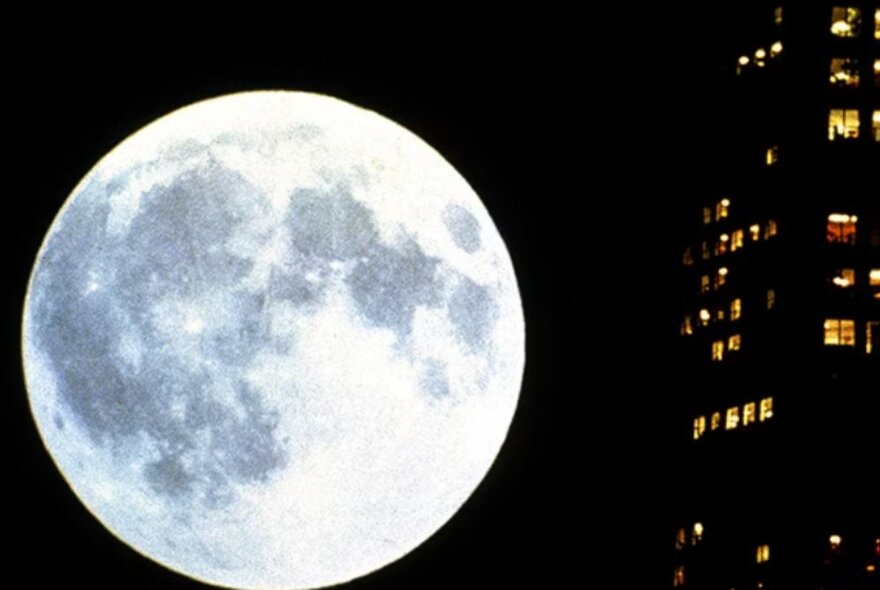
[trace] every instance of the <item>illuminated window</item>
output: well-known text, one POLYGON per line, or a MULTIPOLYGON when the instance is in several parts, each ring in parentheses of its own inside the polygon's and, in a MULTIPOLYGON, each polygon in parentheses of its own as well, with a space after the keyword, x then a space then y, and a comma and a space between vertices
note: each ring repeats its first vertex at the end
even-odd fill
POLYGON ((767 57, 767 53, 764 48, 760 48, 755 51, 754 58, 754 63, 757 67, 761 68, 765 67, 766 63, 765 58, 767 57))
POLYGON ((703 223, 706 224, 710 224, 712 221, 712 211, 710 207, 704 207, 702 211, 703 213, 703 223))
POLYGON ((705 434, 706 430, 706 419, 703 415, 694 420, 694 427, 693 436, 694 440, 698 440, 705 434))
POLYGON ((841 288, 849 288, 855 284, 855 273, 854 269, 841 269, 836 272, 832 278, 832 283, 841 288))
POLYGON ((737 298, 732 301, 730 305, 730 320, 735 321, 740 319, 742 312, 742 303, 741 299, 737 298))
POLYGON ((761 233, 761 228, 759 224, 752 224, 749 229, 752 241, 759 241, 761 233))
POLYGON ((780 25, 783 23, 783 7, 779 6, 774 9, 774 20, 775 24, 780 25))
POLYGON ((874 110, 872 114, 872 128, 874 141, 880 141, 880 110, 874 110))
POLYGON ((687 247, 683 255, 683 266, 689 266, 693 265, 694 261, 691 247, 687 247))
POLYGON ((704 528, 701 522, 696 522, 693 527, 692 538, 692 544, 697 545, 702 539, 704 531, 704 528))
POLYGON ((764 229, 764 238, 765 240, 777 235, 778 231, 778 225, 776 221, 771 219, 767 223, 764 229))
POLYGON ((855 37, 859 35, 861 26, 861 12, 859 8, 855 7, 835 7, 832 9, 831 26, 830 30, 832 34, 839 37, 855 37))
POLYGON ((859 65, 859 60, 854 58, 832 58, 830 68, 830 81, 832 85, 842 87, 857 88, 860 82, 859 65))
POLYGON ((764 563, 770 560, 770 549, 769 545, 765 544, 757 547, 756 556, 756 563, 764 563))
POLYGON ((765 156, 765 161, 766 165, 771 166, 777 163, 779 158, 779 150, 778 146, 773 146, 766 149, 765 156))
POLYGON ((701 326, 708 326, 711 318, 711 315, 708 309, 701 309, 699 313, 699 317, 701 326))
POLYGON ((766 305, 768 310, 774 309, 776 302, 776 293, 774 289, 767 290, 766 301, 766 305))
POLYGON ((880 269, 871 269, 869 272, 869 283, 871 287, 876 287, 880 286, 880 269))
POLYGON ((719 430, 721 423, 721 416, 720 412, 716 412, 711 415, 710 427, 712 431, 719 430))
POLYGON ((828 216, 827 229, 827 241, 830 243, 844 243, 854 245, 856 241, 858 216, 840 213, 833 213, 828 216))
POLYGON ((773 416, 773 398, 771 397, 769 398, 765 398, 760 401, 760 409, 759 420, 763 422, 772 418, 773 416))
POLYGON ((711 253, 709 249, 708 244, 707 242, 702 242, 701 247, 701 255, 703 260, 709 260, 711 256, 711 253))
POLYGON ((737 250, 743 248, 744 244, 744 233, 742 229, 732 231, 731 244, 730 248, 732 252, 737 250))
POLYGON ((716 220, 727 218, 729 215, 730 199, 725 198, 716 204, 716 210, 715 214, 716 220))
POLYGON ((874 76, 874 85, 880 88, 880 59, 875 59, 873 68, 874 76))
POLYGON ((680 528, 676 531, 675 542, 675 550, 681 550, 686 544, 686 528, 680 528))
POLYGON ((866 337, 865 352, 870 355, 874 352, 875 346, 879 346, 874 342, 880 335, 880 322, 876 321, 870 321, 866 323, 866 337))
POLYGON ((713 285, 716 290, 725 284, 726 284, 727 278, 729 271, 726 267, 722 267, 716 270, 714 277, 713 285))
POLYGON ((778 57, 782 53, 783 49, 783 45, 781 41, 775 41, 770 47, 770 51, 769 53, 771 58, 778 57))
POLYGON ((716 341, 712 343, 712 353, 711 357, 713 361, 722 361, 724 356, 725 347, 725 343, 722 339, 722 341, 716 341))
POLYGON ((829 538, 829 544, 832 551, 836 551, 839 550, 842 543, 842 539, 840 535, 836 534, 832 534, 829 538))
POLYGON ((675 570, 674 574, 673 587, 681 587, 685 585, 685 570, 684 566, 678 566, 675 570))
POLYGON ((725 318, 725 309, 723 308, 718 308, 716 311, 716 320, 719 321, 723 321, 725 318))
POLYGON ((876 8, 874 15, 874 36, 875 40, 880 40, 880 8, 876 8))
POLYGON ((709 292, 710 288, 710 277, 707 275, 703 275, 701 278, 700 293, 705 293, 709 292))
POLYGON ((694 331, 692 317, 689 315, 684 317, 682 322, 681 329, 681 335, 693 335, 694 331))
POLYGON ((824 344, 828 346, 855 346, 855 321, 848 319, 826 319, 824 323, 824 344))
POLYGON ((725 430, 732 430, 737 428, 739 424, 740 418, 739 410, 738 406, 733 408, 729 408, 726 413, 726 417, 725 430))
POLYGON ((730 238, 728 234, 721 234, 721 235, 715 245, 715 256, 719 256, 725 254, 727 251, 728 245, 730 238))
POLYGON ((829 111, 828 138, 831 142, 838 139, 846 140, 857 139, 859 136, 859 128, 860 124, 859 117, 859 111, 856 109, 833 109, 829 111))
POLYGON ((737 334, 729 336, 728 343, 728 350, 733 351, 739 351, 741 348, 741 335, 737 334))
POLYGON ((756 403, 752 402, 744 405, 743 410, 743 426, 746 426, 752 423, 756 422, 757 417, 756 413, 757 409, 756 403))

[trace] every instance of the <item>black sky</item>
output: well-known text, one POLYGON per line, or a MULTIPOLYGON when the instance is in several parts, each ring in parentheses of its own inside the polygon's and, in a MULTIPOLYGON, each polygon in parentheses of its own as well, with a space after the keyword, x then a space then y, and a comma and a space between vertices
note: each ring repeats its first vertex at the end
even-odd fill
POLYGON ((203 50, 182 56, 133 55, 126 68, 116 68, 77 51, 18 62, 13 69, 15 176, 22 181, 3 224, 12 261, 4 291, 5 416, 11 441, 3 447, 13 468, 5 483, 13 506, 14 570, 45 559, 46 567, 28 570, 33 584, 63 580, 96 588, 142 587, 193 588, 200 586, 156 567, 115 541, 78 505, 42 448, 26 407, 18 349, 18 326, 26 281, 42 237, 69 192, 98 159, 129 134, 170 110, 209 96, 246 89, 283 88, 323 92, 375 110, 413 130, 446 157, 480 194, 507 243, 519 275, 527 320, 528 356, 522 399, 507 445, 487 479, 461 513, 409 558, 351 586, 355 588, 434 588, 495 586, 511 581, 548 588, 576 585, 588 588, 604 568, 626 567, 632 584, 667 584, 668 515, 664 509, 674 484, 666 466, 671 465, 667 365, 662 349, 675 332, 674 297, 669 277, 677 262, 682 218, 698 195, 695 181, 723 151, 713 135, 724 130, 723 78, 737 51, 731 40, 741 26, 729 1, 695 11, 634 7, 587 17, 543 16, 498 28, 498 40, 476 40, 469 31, 428 59, 415 50, 368 55, 354 49, 341 55, 297 58, 203 50))

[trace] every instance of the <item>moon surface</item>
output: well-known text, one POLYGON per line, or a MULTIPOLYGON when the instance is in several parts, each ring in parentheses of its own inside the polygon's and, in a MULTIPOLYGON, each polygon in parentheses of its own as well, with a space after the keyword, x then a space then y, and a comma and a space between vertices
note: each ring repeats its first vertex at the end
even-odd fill
POLYGON ((406 129, 375 113, 326 96, 296 92, 252 92, 225 96, 184 107, 142 128, 107 154, 74 189, 46 235, 31 276, 23 317, 23 359, 32 412, 47 449, 80 501, 119 539, 164 566, 207 583, 242 589, 314 588, 341 583, 376 570, 413 550, 452 517, 486 475, 504 440, 517 403, 524 363, 524 321, 514 270, 504 244, 483 204, 463 178, 433 149, 406 129))

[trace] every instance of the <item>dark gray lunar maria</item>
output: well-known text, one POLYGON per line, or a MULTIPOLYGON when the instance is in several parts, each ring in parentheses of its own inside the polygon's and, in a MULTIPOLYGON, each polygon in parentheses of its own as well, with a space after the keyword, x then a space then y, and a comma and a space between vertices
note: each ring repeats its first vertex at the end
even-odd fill
POLYGON ((138 131, 103 158, 72 192, 47 234, 32 272, 24 313, 23 356, 31 407, 45 445, 78 498, 106 527, 131 547, 175 571, 221 586, 258 589, 323 587, 367 574, 406 554, 442 526, 472 493, 497 455, 515 410, 524 362, 524 321, 512 264, 501 238, 477 195, 450 165, 418 137, 377 114, 325 96, 294 92, 257 92, 221 97, 182 108, 138 131))

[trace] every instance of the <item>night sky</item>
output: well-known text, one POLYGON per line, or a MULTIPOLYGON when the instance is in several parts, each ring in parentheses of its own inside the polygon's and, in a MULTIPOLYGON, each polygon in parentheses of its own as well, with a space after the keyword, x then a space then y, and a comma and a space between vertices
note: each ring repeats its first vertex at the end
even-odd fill
POLYGON ((183 57, 139 56, 123 71, 76 51, 14 65, 13 127, 17 151, 14 171, 25 181, 3 226, 13 264, 4 286, 4 433, 12 438, 4 451, 14 470, 3 479, 10 498, 14 552, 7 562, 17 578, 29 570, 31 585, 63 581, 99 588, 196 588, 202 586, 157 567, 116 541, 77 503, 43 449, 27 409, 18 353, 18 326, 27 278, 42 237, 69 192, 98 159, 135 130, 171 110, 203 98, 244 89, 282 88, 323 92, 374 110, 412 129, 448 159, 479 193, 506 241, 519 276, 527 323, 527 366, 520 405, 506 445, 483 485, 450 523, 407 558, 353 584, 351 588, 469 588, 512 582, 546 588, 594 585, 610 568, 625 567, 629 587, 668 585, 671 516, 667 499, 681 484, 674 481, 668 351, 677 334, 676 298, 670 278, 679 261, 683 216, 691 212, 714 159, 724 158, 725 104, 721 82, 738 54, 732 40, 741 24, 724 1, 697 12, 605 6, 596 17, 523 17, 519 26, 507 25, 492 41, 471 30, 437 47, 449 55, 422 59, 417 51, 397 51, 367 56, 354 47, 348 55, 296 59, 203 50, 183 57), (26 564, 46 563, 34 572, 26 564))

